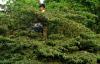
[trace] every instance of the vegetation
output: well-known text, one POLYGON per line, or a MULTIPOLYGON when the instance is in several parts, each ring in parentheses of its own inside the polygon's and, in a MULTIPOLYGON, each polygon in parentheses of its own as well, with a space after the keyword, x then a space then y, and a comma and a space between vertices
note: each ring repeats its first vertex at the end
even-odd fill
POLYGON ((46 3, 46 11, 45 13, 41 13, 39 10, 38 6, 39 6, 38 2, 35 0, 17 0, 13 3, 7 4, 8 8, 6 12, 0 12, 0 64, 100 64, 100 20, 100 4, 99 6, 100 1, 98 0, 47 0, 46 3), (34 31, 33 27, 36 22, 40 22, 44 24, 43 25, 48 27, 48 38, 46 42, 45 41, 43 38, 42 34, 34 31))

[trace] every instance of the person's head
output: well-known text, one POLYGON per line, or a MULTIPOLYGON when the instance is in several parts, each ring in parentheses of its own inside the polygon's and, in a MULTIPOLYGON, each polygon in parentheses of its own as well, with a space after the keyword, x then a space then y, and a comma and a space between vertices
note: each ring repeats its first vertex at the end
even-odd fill
POLYGON ((46 5, 42 4, 40 6, 40 11, 45 12, 45 6, 46 5))

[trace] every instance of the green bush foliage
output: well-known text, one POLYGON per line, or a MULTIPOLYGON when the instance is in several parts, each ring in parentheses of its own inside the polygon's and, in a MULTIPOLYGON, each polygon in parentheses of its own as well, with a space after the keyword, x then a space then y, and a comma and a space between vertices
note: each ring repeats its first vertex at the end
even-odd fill
POLYGON ((8 8, 6 12, 0 12, 0 56, 0 64, 96 64, 98 63, 99 64, 100 58, 100 29, 99 31, 100 23, 100 14, 99 10, 100 6, 99 5, 100 1, 98 0, 46 0, 46 12, 44 13, 40 13, 40 11, 38 11, 39 7, 38 8, 39 5, 37 1, 33 0, 16 0, 15 2, 9 5, 9 1, 7 5, 9 7, 8 8), (46 40, 45 42, 43 38, 44 38, 42 33, 38 33, 33 30, 33 27, 36 22, 40 22, 45 26, 47 26, 48 30, 47 42, 46 40))
POLYGON ((92 54, 88 53, 84 51, 82 52, 75 53, 73 54, 65 55, 64 58, 66 59, 66 63, 71 64, 96 64, 96 57, 92 54))

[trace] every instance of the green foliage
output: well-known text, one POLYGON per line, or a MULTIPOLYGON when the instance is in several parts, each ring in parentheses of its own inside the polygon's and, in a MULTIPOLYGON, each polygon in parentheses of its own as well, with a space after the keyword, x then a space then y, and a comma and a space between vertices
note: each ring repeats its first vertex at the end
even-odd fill
POLYGON ((6 35, 8 31, 8 28, 5 26, 1 26, 0 29, 0 35, 6 35))
POLYGON ((56 34, 51 34, 51 36, 50 34, 48 38, 51 39, 57 40, 58 39, 59 40, 64 39, 64 35, 56 34))
POLYGON ((8 9, 6 13, 0 12, 0 35, 3 35, 1 36, 0 37, 0 64, 49 64, 47 63, 54 64, 95 64, 100 63, 100 36, 99 34, 95 34, 100 32, 99 27, 100 22, 99 16, 100 18, 99 10, 100 6, 99 5, 99 0, 46 0, 46 12, 44 13, 40 13, 38 10, 39 5, 36 0, 16 0, 15 2, 9 5, 7 3, 8 9), (43 34, 41 33, 34 32, 33 27, 36 22, 41 22, 43 25, 48 27, 48 38, 46 42, 44 41, 43 40, 43 34))
POLYGON ((71 64, 96 64, 96 59, 95 55, 88 53, 84 51, 82 52, 78 52, 73 54, 65 55, 64 56, 65 60, 66 58, 66 63, 71 64), (92 62, 91 63, 91 61, 92 61, 92 62))
POLYGON ((85 35, 87 34, 81 34, 79 38, 78 36, 76 39, 76 44, 79 48, 81 50, 86 50, 90 52, 96 52, 100 50, 100 44, 98 40, 100 38, 97 38, 97 36, 93 34, 87 35, 89 34, 85 35))
POLYGON ((100 54, 99 53, 95 56, 97 56, 97 62, 100 63, 100 54))

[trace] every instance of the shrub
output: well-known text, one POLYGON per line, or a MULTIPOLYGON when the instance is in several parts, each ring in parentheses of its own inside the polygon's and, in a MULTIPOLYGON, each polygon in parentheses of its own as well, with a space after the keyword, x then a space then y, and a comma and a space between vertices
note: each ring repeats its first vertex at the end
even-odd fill
POLYGON ((91 34, 93 35, 88 35, 84 34, 86 35, 80 35, 80 37, 76 38, 76 46, 78 46, 80 50, 86 50, 90 52, 96 52, 100 50, 100 45, 99 40, 100 38, 95 38, 98 36, 91 34))
POLYGON ((63 55, 65 60, 65 63, 68 64, 96 64, 96 56, 93 54, 83 51, 84 52, 78 52, 71 54, 63 55))
POLYGON ((8 30, 7 26, 5 26, 1 25, 0 28, 0 35, 7 35, 8 30))
POLYGON ((64 35, 60 34, 52 34, 48 36, 49 39, 56 40, 60 40, 64 39, 64 35))
POLYGON ((100 63, 100 54, 95 55, 97 56, 97 63, 100 63))

